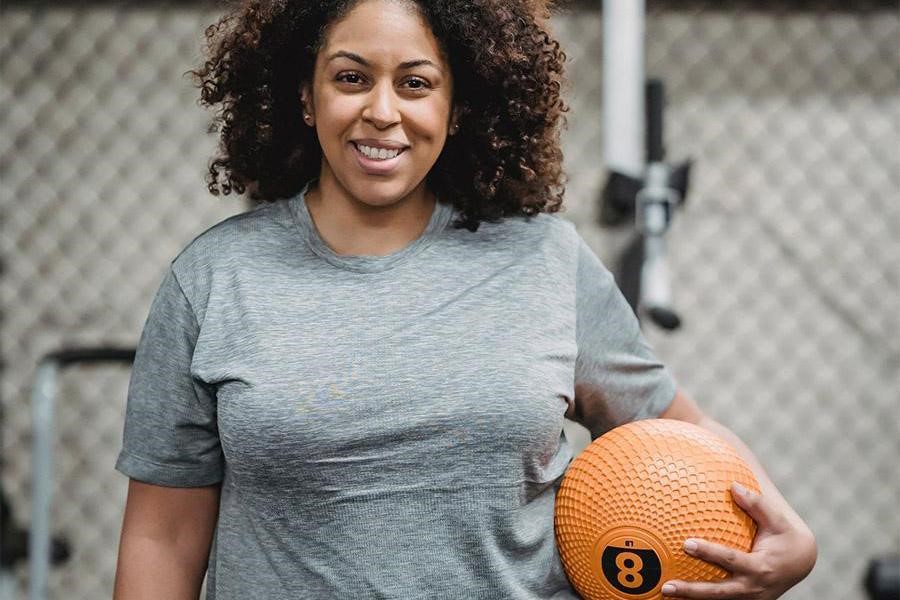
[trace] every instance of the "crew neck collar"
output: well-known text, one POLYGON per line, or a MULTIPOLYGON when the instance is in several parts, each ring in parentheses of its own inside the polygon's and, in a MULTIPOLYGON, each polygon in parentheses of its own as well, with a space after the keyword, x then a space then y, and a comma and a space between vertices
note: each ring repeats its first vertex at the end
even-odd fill
POLYGON ((300 192, 288 200, 289 207, 298 230, 306 240, 309 247, 316 255, 338 268, 359 272, 379 272, 388 270, 407 260, 427 247, 446 227, 452 217, 454 211, 452 206, 441 202, 438 198, 425 231, 417 238, 401 249, 386 255, 339 255, 322 238, 309 212, 305 197, 314 179, 305 184, 300 192))

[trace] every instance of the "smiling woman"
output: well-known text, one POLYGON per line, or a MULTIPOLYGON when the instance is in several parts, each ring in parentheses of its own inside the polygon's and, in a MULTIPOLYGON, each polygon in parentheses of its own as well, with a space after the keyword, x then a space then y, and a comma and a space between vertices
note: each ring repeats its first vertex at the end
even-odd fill
MULTIPOLYGON (((577 597, 564 571, 554 540, 554 500, 573 453, 562 425, 567 416, 589 428, 593 437, 631 420, 662 416, 695 422, 729 436, 685 397, 641 334, 638 322, 611 276, 571 223, 554 214, 563 202, 559 132, 565 107, 559 96, 564 55, 546 29, 546 7, 530 0, 371 0, 245 2, 208 30, 211 58, 197 74, 206 104, 220 104, 221 154, 210 166, 210 191, 244 193, 268 201, 199 233, 171 262, 150 308, 133 363, 122 446, 115 468, 130 478, 116 575, 116 598, 196 598, 206 573, 208 600, 324 598, 481 598, 572 600, 577 597)), ((697 541, 696 556, 740 567, 726 588, 667 581, 682 598, 721 598, 724 590, 770 600, 810 568, 815 544, 759 467, 755 469, 767 501, 745 498, 740 505, 761 523, 754 555, 740 556, 697 541)))
POLYGON ((312 81, 301 84, 301 100, 306 124, 314 128, 323 153, 317 185, 306 194, 306 203, 321 235, 331 247, 345 254, 385 254, 403 247, 422 233, 436 204, 425 180, 442 151, 448 134, 455 126, 456 117, 451 115, 453 100, 453 77, 439 43, 416 5, 392 1, 371 1, 360 4, 326 29, 325 42, 317 54, 312 81), (384 40, 403 40, 403 44, 386 44, 384 40))
MULTIPOLYGON (((249 191, 252 199, 270 201, 293 196, 311 179, 320 178, 311 203, 337 192, 346 217, 347 204, 361 199, 369 207, 405 206, 420 221, 434 203, 433 194, 459 210, 457 225, 475 231, 480 222, 561 210, 564 184, 559 136, 567 108, 560 94, 565 55, 548 31, 548 3, 534 0, 470 2, 361 2, 337 0, 328 2, 251 2, 227 15, 208 29, 209 61, 194 73, 206 105, 219 107, 222 153, 210 164, 209 187, 212 194, 249 191), (393 158, 389 150, 402 151, 393 158)), ((366 206, 357 206, 358 221, 367 210, 366 206)))

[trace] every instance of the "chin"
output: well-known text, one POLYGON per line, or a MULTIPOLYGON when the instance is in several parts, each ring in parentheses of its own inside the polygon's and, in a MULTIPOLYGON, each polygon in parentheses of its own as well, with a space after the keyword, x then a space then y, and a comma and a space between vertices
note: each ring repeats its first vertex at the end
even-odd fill
POLYGON ((397 203, 405 198, 415 191, 416 186, 409 187, 401 182, 385 181, 363 181, 354 187, 353 194, 359 201, 368 205, 376 207, 386 206, 397 203))

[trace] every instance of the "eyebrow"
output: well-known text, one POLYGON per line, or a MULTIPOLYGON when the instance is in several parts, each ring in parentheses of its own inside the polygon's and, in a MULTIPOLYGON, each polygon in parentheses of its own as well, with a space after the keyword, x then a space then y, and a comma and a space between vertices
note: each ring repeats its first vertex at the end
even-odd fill
MULTIPOLYGON (((340 50, 332 54, 328 57, 328 61, 341 57, 347 58, 364 66, 368 67, 372 66, 369 62, 357 54, 351 52, 340 50)), ((399 68, 402 69, 409 69, 421 66, 431 66, 440 71, 442 69, 432 61, 425 59, 418 59, 400 63, 399 68)))

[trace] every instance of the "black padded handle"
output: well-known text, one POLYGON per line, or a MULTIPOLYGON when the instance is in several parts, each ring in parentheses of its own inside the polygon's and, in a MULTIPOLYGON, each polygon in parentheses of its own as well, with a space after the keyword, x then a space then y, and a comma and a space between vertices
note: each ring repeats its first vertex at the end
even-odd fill
POLYGON ((58 363, 62 367, 77 363, 92 363, 117 362, 130 363, 134 361, 136 350, 133 348, 101 347, 83 348, 66 348, 46 354, 43 360, 53 361, 58 363))
POLYGON ((649 79, 646 84, 645 92, 646 96, 646 109, 647 159, 648 163, 664 161, 665 153, 663 139, 663 117, 665 100, 664 93, 664 85, 661 79, 649 79))

